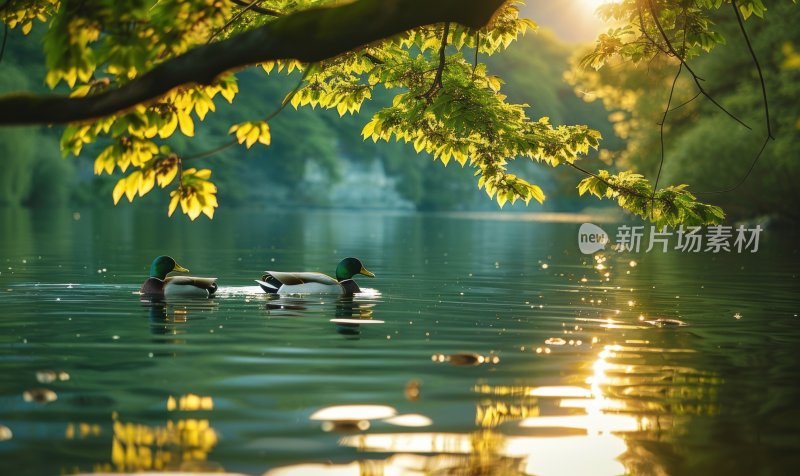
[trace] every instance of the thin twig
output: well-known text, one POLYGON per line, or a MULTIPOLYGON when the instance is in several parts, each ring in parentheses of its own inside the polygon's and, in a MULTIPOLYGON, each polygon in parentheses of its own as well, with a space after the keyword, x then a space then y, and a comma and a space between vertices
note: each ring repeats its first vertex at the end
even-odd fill
POLYGON ((701 83, 702 78, 698 76, 681 55, 679 55, 672 45, 670 40, 659 19, 652 0, 648 0, 648 5, 655 24, 659 31, 671 55, 678 59, 692 76, 698 90, 711 102, 718 108, 734 120, 749 130, 753 129, 735 115, 729 111, 711 96, 703 87, 701 83))
MULTIPOLYGON (((5 22, 4 25, 4 31, 2 43, 0 46, 0 62, 2 62, 4 55, 6 44, 7 43, 8 31, 9 30, 8 26, 5 22)), ((6 5, 3 5, 3 6, 0 10, 4 9, 6 5)))
POLYGON ((237 144, 239 140, 235 139, 230 140, 215 148, 201 152, 192 156, 184 157, 180 159, 186 161, 199 159, 214 155, 227 149, 237 144))
MULTIPOLYGON (((649 200, 652 198, 647 195, 638 192, 638 191, 625 187, 613 184, 598 175, 591 172, 579 166, 572 162, 565 162, 566 164, 575 169, 602 182, 612 189, 620 193, 624 193, 635 196, 645 199, 649 200)), ((662 197, 657 200, 665 201, 662 197)))
POLYGON ((671 112, 681 108, 687 105, 699 97, 702 94, 698 91, 693 97, 682 103, 677 106, 673 107, 670 111, 671 112))
POLYGON ((774 139, 771 125, 768 100, 764 76, 756 54, 752 46, 751 42, 744 26, 742 18, 736 0, 732 0, 731 2, 738 24, 750 53, 759 76, 765 112, 765 121, 769 138, 774 139))
POLYGON ((249 2, 242 0, 230 0, 236 4, 245 7, 250 7, 252 11, 258 13, 271 16, 280 16, 283 14, 276 10, 271 9, 255 5, 262 2, 255 0, 253 2, 249 2))
POLYGON ((367 52, 363 52, 362 55, 365 58, 375 65, 383 65, 385 62, 372 54, 367 52))
POLYGON ((708 191, 703 191, 693 192, 697 195, 706 194, 719 194, 731 192, 739 188, 748 179, 754 168, 760 159, 767 145, 772 138, 767 136, 764 141, 758 153, 748 169, 748 170, 742 179, 735 185, 729 188, 720 190, 708 191))
MULTIPOLYGON (((271 120, 284 110, 291 100, 297 93, 301 89, 302 85, 312 67, 309 66, 295 87, 283 100, 280 105, 263 119, 263 121, 267 122, 271 120)), ((237 144, 239 141, 235 138, 227 142, 226 142, 215 148, 208 150, 199 153, 182 159, 183 160, 194 160, 204 158, 221 152, 237 144)))
POLYGON ((479 29, 476 33, 476 43, 474 55, 474 59, 472 71, 472 78, 474 82, 477 67, 478 65, 478 57, 480 45, 480 31, 479 29))
POLYGON ((712 194, 727 193, 738 189, 749 177, 762 156, 770 140, 774 140, 771 124, 769 110, 765 81, 760 65, 745 28, 743 22, 736 0, 732 0, 731 4, 733 8, 738 24, 749 50, 754 63, 758 72, 762 91, 765 113, 765 119, 767 130, 767 134, 762 145, 743 178, 735 185, 726 189, 713 191, 707 191, 695 192, 698 194, 712 194))
POLYGON ((445 54, 449 32, 450 23, 446 21, 444 28, 441 41, 441 45, 439 49, 439 64, 437 68, 434 80, 429 90, 424 93, 417 96, 418 99, 423 98, 429 101, 442 87, 442 76, 446 61, 446 56, 445 54))
POLYGON ((680 64, 677 72, 673 79, 669 94, 667 103, 659 126, 660 128, 659 132, 660 146, 660 160, 656 178, 653 187, 652 194, 650 198, 653 203, 662 171, 664 163, 665 157, 664 128, 674 94, 676 84, 683 70, 683 64, 680 64))
POLYGON ((255 0, 251 3, 249 3, 232 17, 220 28, 212 33, 208 39, 206 43, 210 43, 214 38, 224 31, 240 18, 248 11, 258 6, 263 0, 255 0))
MULTIPOLYGON (((660 160, 656 178, 654 182, 651 198, 651 218, 655 209, 654 202, 655 196, 662 171, 665 159, 664 129, 671 105, 676 85, 683 69, 683 63, 681 63, 672 82, 667 102, 659 128, 660 156, 660 160)), ((687 21, 686 10, 683 10, 684 19, 683 32, 683 38, 681 50, 682 54, 685 54, 687 33, 686 26, 687 21)))
MULTIPOLYGON (((648 41, 663 53, 668 55, 669 51, 661 46, 655 39, 650 36, 646 29, 643 15, 641 6, 637 1, 637 9, 640 25, 640 29, 642 33, 648 41)), ((656 55, 653 59, 655 59, 656 55)))

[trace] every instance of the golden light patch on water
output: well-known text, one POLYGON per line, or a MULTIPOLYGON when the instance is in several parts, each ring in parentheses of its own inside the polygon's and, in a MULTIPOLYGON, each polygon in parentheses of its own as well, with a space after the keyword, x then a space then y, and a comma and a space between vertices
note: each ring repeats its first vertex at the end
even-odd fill
POLYGON ((567 398, 581 397, 588 398, 592 396, 590 389, 576 386, 543 386, 534 388, 529 391, 529 396, 556 398, 560 397, 567 398))
POLYGON ((220 470, 218 466, 208 461, 208 456, 219 440, 217 434, 207 419, 183 419, 175 421, 170 420, 163 426, 153 426, 115 420, 113 425, 114 433, 111 454, 111 463, 105 466, 106 471, 128 472, 185 468, 220 470))
POLYGON ((68 423, 65 432, 65 438, 68 440, 79 439, 83 439, 91 437, 97 437, 101 435, 102 431, 100 425, 83 422, 79 423, 68 423))
POLYGON ((188 411, 213 410, 213 398, 209 396, 202 396, 191 393, 181 396, 177 399, 170 395, 167 400, 167 411, 173 411, 177 410, 184 411, 188 411))
POLYGON ((55 381, 66 381, 70 379, 70 377, 68 373, 64 371, 44 370, 36 372, 36 378, 39 383, 51 383, 55 381))
POLYGON ((56 393, 50 389, 44 388, 32 388, 23 392, 23 398, 26 402, 30 402, 44 404, 49 403, 54 401, 58 398, 56 393))
POLYGON ((329 321, 333 323, 348 324, 356 324, 360 325, 367 324, 365 325, 374 324, 383 324, 386 322, 382 320, 362 319, 356 319, 338 318, 334 318, 329 321))
POLYGON ((342 405, 338 406, 332 406, 321 409, 315 412, 309 417, 311 420, 326 421, 353 421, 372 420, 389 418, 394 416, 398 413, 393 407, 382 405, 342 405))
POLYGON ((473 449, 471 434, 435 432, 424 432, 422 433, 376 433, 356 435, 344 437, 339 440, 340 445, 356 448, 361 451, 407 453, 454 453, 469 454, 473 449))
MULTIPOLYGON (((632 432, 641 431, 642 429, 637 418, 631 416, 618 414, 609 414, 600 412, 596 413, 582 415, 552 416, 530 418, 520 421, 520 427, 525 428, 541 428, 562 429, 564 428, 585 430, 587 434, 596 435, 608 434, 618 432, 632 432)), ((588 406, 587 409, 594 410, 595 408, 588 406)))
POLYGON ((13 433, 11 429, 4 425, 0 425, 0 442, 9 440, 13 438, 13 433))
POLYGON ((475 424, 481 428, 494 428, 504 423, 511 421, 516 421, 539 415, 539 410, 538 406, 535 402, 531 404, 508 404, 504 402, 487 402, 489 403, 477 405, 476 410, 475 424))
POLYGON ((404 427, 425 427, 430 426, 434 423, 429 417, 419 414, 404 414, 385 419, 383 421, 392 425, 404 427))

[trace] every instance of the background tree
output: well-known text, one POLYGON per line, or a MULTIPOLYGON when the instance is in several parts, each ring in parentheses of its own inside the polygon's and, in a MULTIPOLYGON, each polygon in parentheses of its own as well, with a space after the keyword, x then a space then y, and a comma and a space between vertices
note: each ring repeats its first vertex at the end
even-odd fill
MULTIPOLYGON (((626 68, 615 58, 610 66, 597 70, 583 68, 576 57, 568 79, 579 90, 592 92, 583 96, 588 101, 601 100, 612 113, 616 134, 625 139, 625 147, 615 153, 606 153, 605 159, 621 169, 633 168, 651 176, 661 175, 666 182, 678 179, 691 183, 697 195, 716 201, 737 219, 769 214, 797 221, 800 197, 793 180, 800 176, 796 123, 796 110, 800 92, 798 71, 791 69, 791 44, 800 40, 800 36, 792 26, 797 14, 796 6, 787 2, 773 2, 767 22, 754 23, 744 37, 742 18, 749 13, 763 16, 766 12, 761 4, 741 5, 739 18, 729 6, 702 20, 704 25, 713 25, 713 33, 698 40, 699 51, 692 51, 687 39, 686 56, 691 72, 671 55, 659 54, 651 61, 626 68), (759 63, 757 69, 748 51, 751 46, 759 63), (700 56, 700 52, 714 48, 716 54, 700 56), (694 80, 701 77, 702 92, 694 80)), ((701 20, 688 16, 672 20, 672 25, 701 20)), ((615 19, 620 13, 617 8, 606 8, 605 13, 615 19)), ((612 36, 601 38, 604 46, 614 42, 612 36)), ((587 58, 601 58, 597 47, 587 58)), ((673 43, 683 49, 683 38, 673 43)), ((651 35, 660 35, 656 26, 651 35)))

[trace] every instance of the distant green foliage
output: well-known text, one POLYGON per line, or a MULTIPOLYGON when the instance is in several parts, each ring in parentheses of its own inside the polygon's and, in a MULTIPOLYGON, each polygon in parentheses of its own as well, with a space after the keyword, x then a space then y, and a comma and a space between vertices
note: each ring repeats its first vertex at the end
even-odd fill
MULTIPOLYGON (((380 85, 392 95, 391 104, 378 110, 362 129, 364 139, 406 142, 445 165, 452 160, 473 170, 478 185, 501 206, 518 200, 544 202, 543 187, 509 171, 509 162, 521 156, 554 167, 565 165, 584 171, 573 164, 599 145, 600 133, 583 125, 553 125, 546 116, 534 121, 527 116, 527 105, 511 103, 501 91, 503 80, 490 74, 474 54, 491 55, 500 52, 536 24, 519 16, 518 1, 508 1, 488 26, 476 32, 458 24, 441 24, 418 28, 311 66, 288 60, 260 65, 268 75, 303 70, 303 82, 285 98, 294 107, 335 109, 340 116, 358 113, 366 101, 381 95, 375 90, 380 85)), ((195 47, 255 28, 283 15, 316 6, 335 4, 337 0, 271 0, 259 2, 269 13, 246 9, 228 0, 132 0, 34 1, 8 0, 0 18, 9 27, 27 33, 38 20, 50 24, 44 39, 46 82, 51 88, 64 84, 73 96, 90 95, 120 86, 195 47)), ((219 96, 232 103, 240 93, 237 76, 231 73, 216 78, 211 84, 178 87, 156 101, 101 119, 68 126, 60 143, 65 154, 80 155, 90 144, 101 144, 94 166, 95 174, 125 173, 111 192, 116 203, 124 196, 131 201, 157 188, 171 189, 168 212, 180 209, 192 219, 202 214, 212 218, 217 204, 217 187, 210 180, 211 170, 188 166, 194 157, 180 150, 180 137, 195 137, 197 125, 217 110, 219 96)), ((686 3, 648 0, 662 24, 647 21, 639 32, 638 2, 628 0, 606 7, 608 16, 624 22, 622 27, 603 36, 586 63, 598 68, 617 55, 637 62, 679 43, 686 58, 711 50, 724 39, 713 27, 709 12, 721 6, 723 0, 686 3), (641 41, 654 36, 656 28, 665 30, 666 40, 641 41)), ((633 175, 610 176, 605 184, 611 190, 598 195, 614 198, 621 207, 656 222, 717 222, 720 217, 719 209, 698 203, 683 185, 650 192, 652 198, 644 201, 634 191, 644 187, 633 175)), ((249 147, 272 147, 271 113, 237 119, 226 127, 230 141, 249 147)), ((742 13, 763 16, 764 10, 760 0, 741 0, 742 13)), ((601 188, 597 183, 582 192, 601 188)))
MULTIPOLYGON (((69 178, 73 176, 73 165, 58 159, 58 142, 39 127, 19 127, 15 128, 0 129, 0 156, 3 162, 0 178, 0 205, 18 205, 36 202, 47 204, 63 202, 68 197, 70 184, 69 178)), ((17 87, 28 85, 28 80, 23 69, 13 66, 7 65, 2 68, 0 75, 0 93, 10 91, 17 87)))

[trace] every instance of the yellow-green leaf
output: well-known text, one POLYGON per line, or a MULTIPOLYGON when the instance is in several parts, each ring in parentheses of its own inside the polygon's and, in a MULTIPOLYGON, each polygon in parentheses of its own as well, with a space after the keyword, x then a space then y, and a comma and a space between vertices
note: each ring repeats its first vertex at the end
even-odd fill
POLYGON ((180 111, 178 115, 179 126, 182 133, 189 137, 194 137, 194 124, 192 118, 184 111, 180 111))

